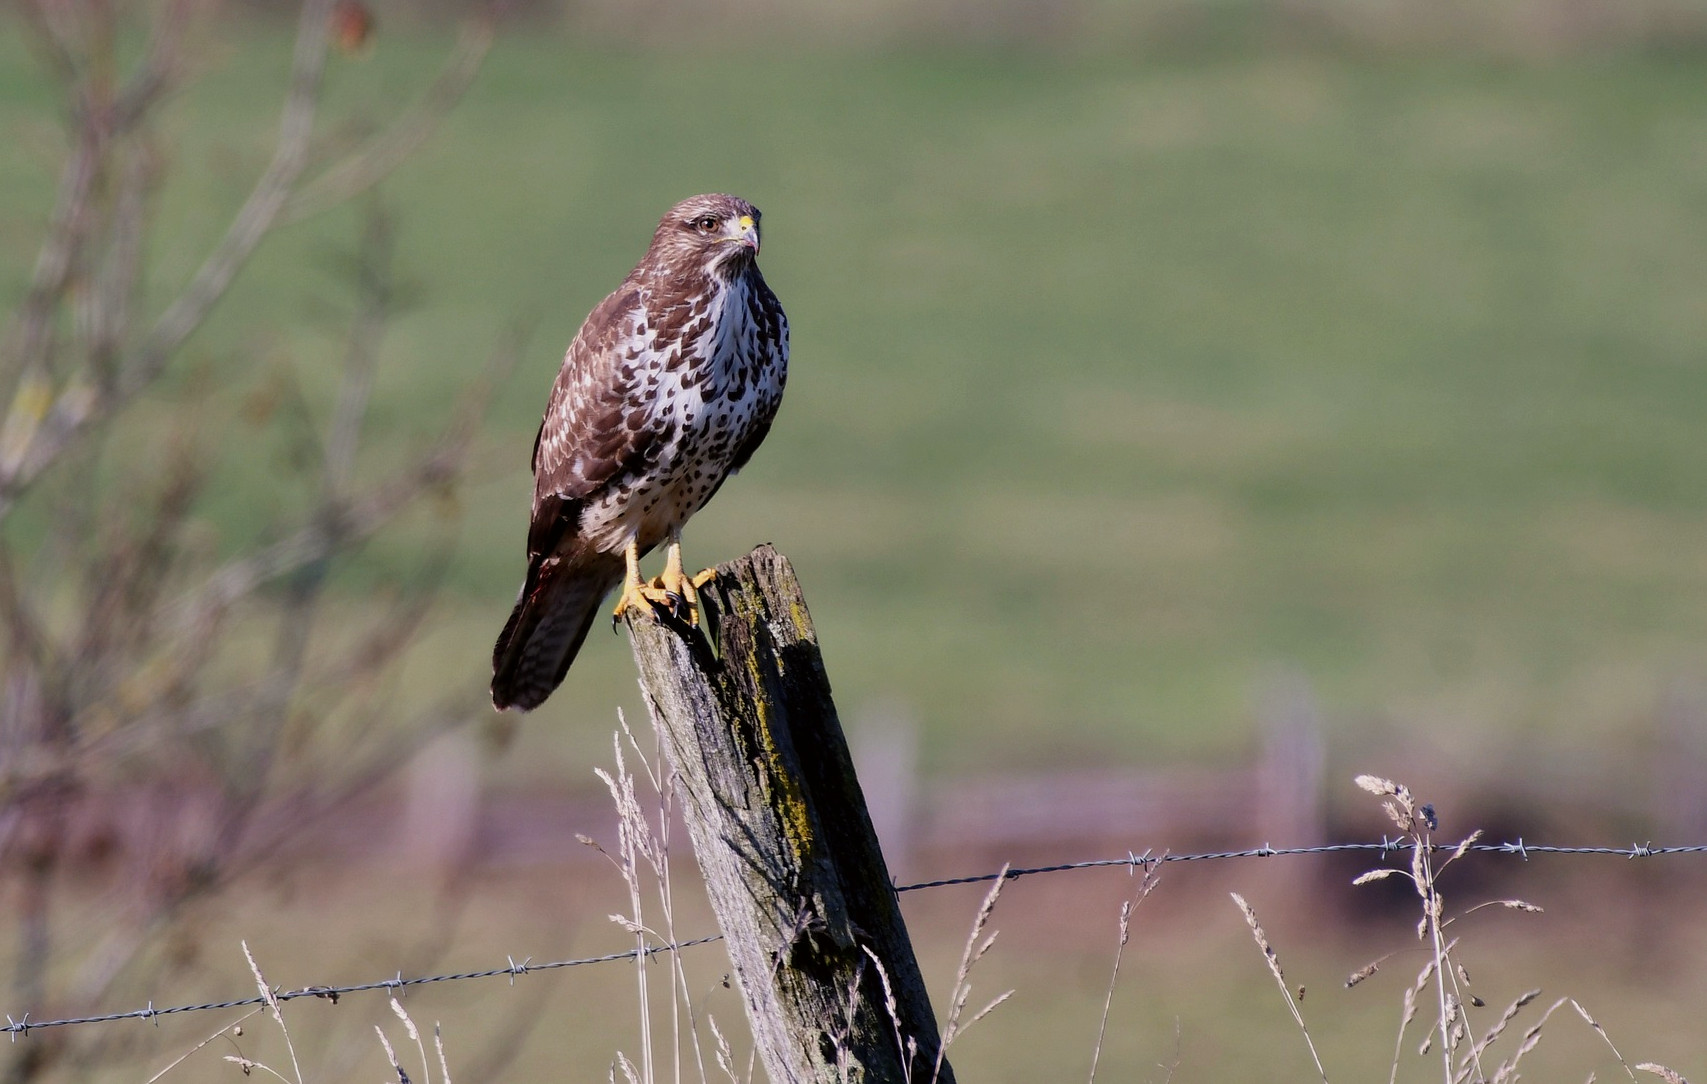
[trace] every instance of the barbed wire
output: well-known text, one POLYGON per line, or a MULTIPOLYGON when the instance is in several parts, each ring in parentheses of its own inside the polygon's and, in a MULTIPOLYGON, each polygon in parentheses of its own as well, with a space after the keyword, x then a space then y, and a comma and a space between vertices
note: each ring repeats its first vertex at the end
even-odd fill
MULTIPOLYGON (((1274 848, 1267 845, 1243 850, 1195 853, 1129 853, 1126 857, 1097 859, 1035 867, 1012 868, 1005 871, 920 882, 896 887, 899 892, 990 882, 1000 878, 1011 880, 1024 876, 1084 869, 1116 867, 1146 868, 1163 863, 1376 851, 1386 853, 1411 852, 1417 844, 1405 838, 1385 838, 1380 842, 1343 843, 1300 847, 1274 848)), ((1565 846, 1528 844, 1521 837, 1513 843, 1472 843, 1466 850, 1470 852, 1512 855, 1527 859, 1533 855, 1611 855, 1631 859, 1680 854, 1707 854, 1707 845, 1667 846, 1636 844, 1626 848, 1603 846, 1565 846)), ((1437 852, 1458 850, 1458 844, 1430 843, 1430 849, 1437 852)))
MULTIPOLYGON (((1384 838, 1380 841, 1277 848, 1266 845, 1240 850, 1187 853, 1130 852, 1123 856, 1031 867, 1007 868, 1001 871, 898 885, 896 891, 901 893, 1098 868, 1145 869, 1167 863, 1301 856, 1351 852, 1379 852, 1384 855, 1413 851, 1417 844, 1408 838, 1384 838)), ((399 971, 394 978, 340 986, 322 985, 273 990, 273 997, 280 1002, 302 998, 322 998, 336 1003, 342 995, 383 990, 396 992, 412 986, 500 977, 515 978, 538 972, 642 958, 721 941, 722 935, 714 934, 677 942, 646 946, 609 954, 536 963, 529 956, 519 962, 508 956, 506 966, 481 970, 404 978, 399 971)), ((189 1013, 253 1007, 267 1003, 263 996, 156 1008, 151 1001, 145 1008, 121 1012, 38 1021, 8 1015, 0 1032, 14 1040, 34 1030, 135 1019, 148 1020, 189 1013)), ((1514 856, 1527 860, 1536 855, 1613 856, 1629 860, 1670 855, 1707 854, 1707 845, 1661 846, 1635 843, 1628 847, 1527 844, 1520 836, 1515 842, 1470 844, 1466 852, 1514 856)), ((1456 851, 1459 844, 1430 843, 1433 851, 1456 851)))
MULTIPOLYGON (((339 986, 317 985, 290 990, 280 988, 273 991, 273 999, 281 1002, 300 998, 315 997, 337 1002, 342 995, 377 990, 397 991, 411 986, 503 976, 516 977, 532 973, 577 966, 626 960, 678 950, 721 940, 723 935, 714 934, 679 942, 649 946, 599 956, 535 963, 528 957, 519 962, 510 956, 507 966, 485 970, 405 978, 399 973, 391 979, 339 986)), ((0 1028, 0 1033, 10 1033, 14 1042, 19 1034, 27 1035, 29 1031, 62 1026, 111 1022, 130 1019, 152 1020, 159 1017, 194 1012, 259 1006, 267 1003, 267 998, 256 996, 223 1001, 155 1008, 151 1001, 146 1008, 124 1012, 32 1022, 26 1013, 23 1019, 16 1020, 6 1013, 7 1025, 0 1028)))

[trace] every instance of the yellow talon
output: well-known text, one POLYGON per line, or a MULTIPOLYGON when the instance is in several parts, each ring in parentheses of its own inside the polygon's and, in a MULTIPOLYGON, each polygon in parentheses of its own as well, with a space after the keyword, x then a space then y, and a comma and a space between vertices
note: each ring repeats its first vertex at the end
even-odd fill
POLYGON ((647 609, 654 604, 669 605, 668 594, 659 588, 644 582, 640 576, 638 547, 636 542, 631 541, 624 550, 626 568, 621 592, 612 614, 613 622, 621 617, 631 608, 647 609))
POLYGON ((697 627, 699 623, 699 614, 697 584, 695 580, 686 576, 682 562, 679 539, 672 538, 667 548, 666 565, 662 574, 654 584, 673 600, 679 600, 687 606, 687 621, 690 626, 697 627))
POLYGON ((621 618, 629 609, 644 606, 658 606, 675 615, 685 603, 687 624, 697 627, 699 623, 698 588, 714 577, 716 571, 709 569, 691 578, 684 573, 679 540, 672 538, 667 549, 666 566, 661 575, 650 582, 641 580, 637 542, 631 542, 625 549, 625 574, 622 590, 613 613, 613 620, 621 618))

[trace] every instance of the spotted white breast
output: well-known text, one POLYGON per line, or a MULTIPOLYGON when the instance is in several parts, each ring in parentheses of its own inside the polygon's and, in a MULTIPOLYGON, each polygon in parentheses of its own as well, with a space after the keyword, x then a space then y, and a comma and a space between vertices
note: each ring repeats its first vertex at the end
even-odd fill
POLYGON ((665 341, 644 314, 649 312, 671 324, 674 313, 656 311, 645 296, 624 350, 623 376, 631 389, 624 410, 630 420, 659 435, 625 486, 610 486, 582 510, 580 533, 597 550, 619 550, 632 538, 648 551, 673 534, 709 500, 727 477, 741 467, 776 415, 786 380, 788 336, 786 319, 778 308, 765 306, 752 281, 740 276, 687 303, 679 322, 687 334, 665 341))

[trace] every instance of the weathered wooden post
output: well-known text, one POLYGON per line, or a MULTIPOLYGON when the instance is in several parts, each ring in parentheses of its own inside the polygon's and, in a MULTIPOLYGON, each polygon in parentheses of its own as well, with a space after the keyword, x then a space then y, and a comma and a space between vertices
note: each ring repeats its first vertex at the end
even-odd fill
POLYGON ((812 625, 791 565, 778 551, 763 545, 747 556, 719 567, 716 579, 701 590, 702 628, 715 631, 715 647, 692 628, 631 611, 628 624, 648 706, 667 754, 679 775, 693 846, 747 1006, 757 1048, 772 1084, 828 1084, 845 1081, 885 1084, 953 1084, 953 1071, 939 1059, 938 1029, 838 719, 812 625))

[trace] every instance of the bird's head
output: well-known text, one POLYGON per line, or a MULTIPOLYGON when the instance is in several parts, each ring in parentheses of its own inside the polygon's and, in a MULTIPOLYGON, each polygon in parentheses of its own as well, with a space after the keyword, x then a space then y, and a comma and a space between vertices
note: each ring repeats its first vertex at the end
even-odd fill
POLYGON ((708 275, 724 279, 734 278, 753 265, 760 247, 759 210, 744 200, 724 194, 708 194, 691 197, 677 204, 661 220, 652 243, 652 253, 668 265, 681 270, 697 269, 708 275))

